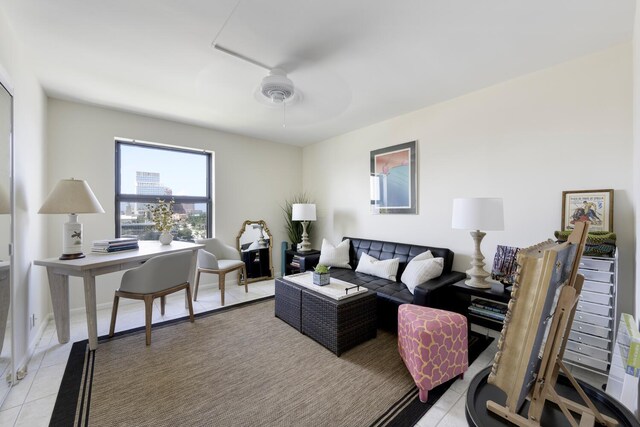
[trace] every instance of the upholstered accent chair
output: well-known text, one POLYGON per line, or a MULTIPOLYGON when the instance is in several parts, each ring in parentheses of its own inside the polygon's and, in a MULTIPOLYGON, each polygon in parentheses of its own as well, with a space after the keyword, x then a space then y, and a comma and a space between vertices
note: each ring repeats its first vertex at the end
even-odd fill
POLYGON ((194 301, 197 299, 199 284, 201 273, 206 273, 217 274, 221 296, 221 305, 224 306, 225 300, 225 277, 227 273, 238 270, 241 271, 241 276, 244 282, 245 292, 248 292, 246 267, 245 263, 241 260, 239 251, 235 248, 226 244, 219 239, 215 238, 207 239, 196 239, 196 243, 205 245, 205 248, 199 249, 195 282, 194 301))
POLYGON ((194 317, 191 299, 191 289, 188 280, 192 264, 192 251, 186 251, 155 256, 147 261, 139 267, 126 271, 122 277, 120 287, 115 292, 110 328, 109 337, 114 335, 119 299, 126 298, 143 300, 145 305, 146 346, 151 344, 151 330, 153 299, 161 297, 161 314, 164 315, 165 309, 165 296, 172 293, 182 290, 186 291, 191 322, 194 322, 194 317))

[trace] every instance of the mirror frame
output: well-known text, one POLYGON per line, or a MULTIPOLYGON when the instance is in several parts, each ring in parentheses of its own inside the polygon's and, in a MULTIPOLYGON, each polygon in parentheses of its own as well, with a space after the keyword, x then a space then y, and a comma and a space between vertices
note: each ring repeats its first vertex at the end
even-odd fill
MULTIPOLYGON (((8 93, 11 99, 9 114, 10 131, 8 141, 9 145, 8 150, 9 154, 8 175, 8 185, 10 213, 9 238, 8 246, 9 262, 9 317, 6 322, 11 322, 11 336, 9 341, 11 358, 8 369, 9 373, 8 388, 6 394, 0 397, 0 405, 4 402, 12 387, 16 383, 15 342, 15 331, 13 327, 16 323, 15 305, 14 280, 15 266, 13 248, 13 244, 15 236, 14 205, 14 143, 15 125, 14 121, 15 115, 15 102, 14 91, 8 74, 0 64, 0 87, 8 93)), ((0 378, 0 380, 4 380, 7 376, 3 375, 5 378, 0 378)))
POLYGON ((244 234, 247 225, 256 224, 260 224, 263 228, 263 232, 268 236, 269 242, 268 248, 269 250, 269 276, 263 276, 256 278, 246 278, 246 283, 250 283, 259 281, 272 279, 274 278, 273 261, 273 237, 265 221, 263 220, 246 220, 242 225, 238 234, 236 238, 236 247, 240 254, 242 253, 240 242, 240 237, 244 234))

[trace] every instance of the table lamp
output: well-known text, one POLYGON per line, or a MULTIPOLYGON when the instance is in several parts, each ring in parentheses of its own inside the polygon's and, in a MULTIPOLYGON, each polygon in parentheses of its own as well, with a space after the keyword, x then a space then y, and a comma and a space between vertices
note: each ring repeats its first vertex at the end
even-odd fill
POLYGON ((259 229, 260 235, 256 242, 259 248, 265 248, 269 247, 264 236, 264 226, 261 224, 252 224, 252 228, 255 229, 259 229))
POLYGON ((292 221, 302 221, 303 230, 301 246, 298 250, 300 252, 307 252, 311 250, 311 245, 309 241, 307 231, 307 227, 308 221, 316 221, 316 204, 292 204, 292 221))
POLYGON ((501 198, 455 198, 453 202, 452 228, 456 229, 471 230, 471 235, 475 244, 475 248, 471 262, 472 268, 466 271, 470 278, 464 283, 468 286, 478 288, 491 288, 491 283, 485 279, 491 275, 484 268, 484 257, 481 252, 480 248, 482 239, 487 234, 479 230, 504 230, 504 225, 503 202, 501 198))
POLYGON ((63 179, 59 181, 48 196, 38 213, 43 214, 69 214, 69 221, 63 225, 63 252, 59 259, 64 260, 68 260, 82 258, 85 256, 82 252, 82 224, 77 222, 77 214, 82 213, 104 213, 104 210, 97 199, 86 181, 72 179, 63 179))

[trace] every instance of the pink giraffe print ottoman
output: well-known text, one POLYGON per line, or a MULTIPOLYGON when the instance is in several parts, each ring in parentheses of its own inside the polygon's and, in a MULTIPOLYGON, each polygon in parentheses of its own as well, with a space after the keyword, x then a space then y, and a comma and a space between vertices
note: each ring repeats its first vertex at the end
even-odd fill
POLYGON ((419 397, 422 403, 427 401, 428 391, 441 384, 459 375, 462 377, 464 373, 468 368, 468 353, 467 320, 463 315, 443 310, 409 304, 404 304, 399 306, 398 315, 398 346, 399 352, 404 362, 419 390, 419 397))

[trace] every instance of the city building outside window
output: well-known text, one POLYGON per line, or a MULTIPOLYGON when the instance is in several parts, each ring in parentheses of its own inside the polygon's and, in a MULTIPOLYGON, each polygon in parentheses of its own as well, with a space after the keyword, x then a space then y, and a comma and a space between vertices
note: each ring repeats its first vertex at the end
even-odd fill
POLYGON ((161 201, 168 202, 173 201, 173 215, 174 225, 171 231, 176 241, 192 241, 197 238, 211 237, 212 213, 212 152, 167 146, 150 143, 116 139, 115 144, 115 174, 116 180, 115 187, 115 237, 136 236, 140 240, 157 240, 160 234, 154 227, 149 208, 157 205, 161 201))

